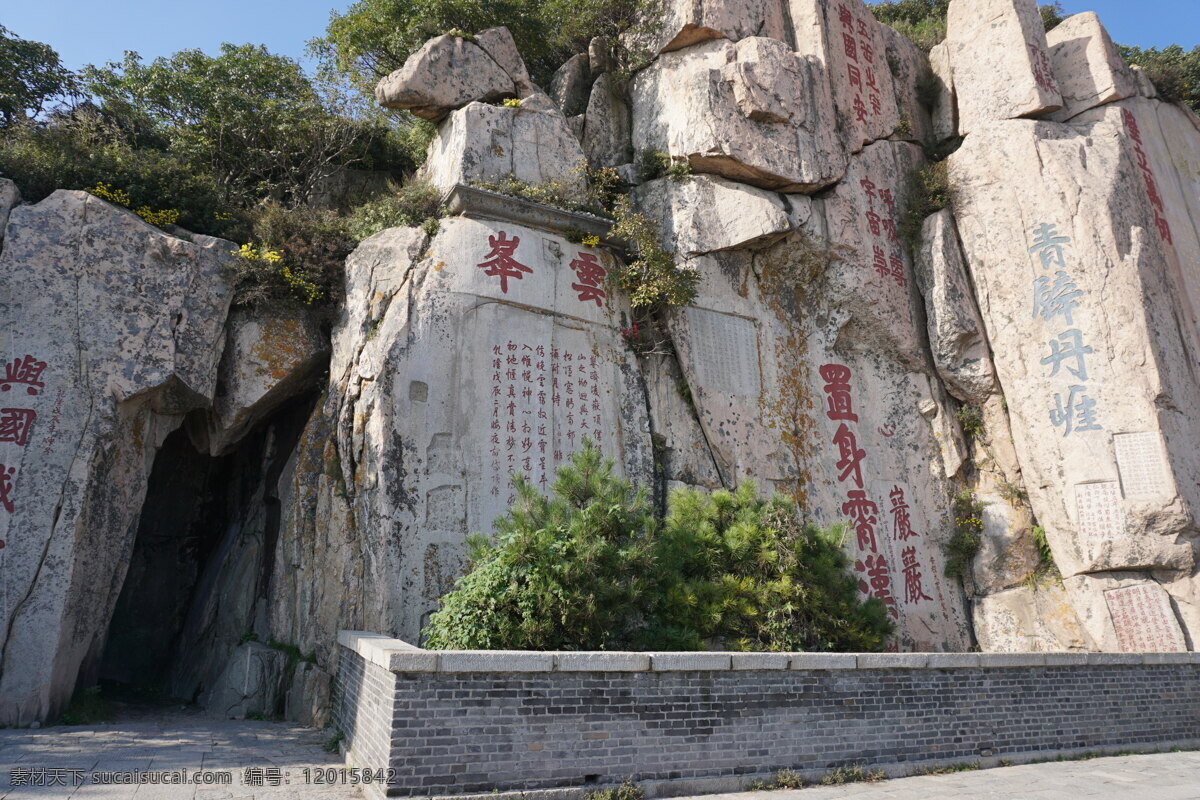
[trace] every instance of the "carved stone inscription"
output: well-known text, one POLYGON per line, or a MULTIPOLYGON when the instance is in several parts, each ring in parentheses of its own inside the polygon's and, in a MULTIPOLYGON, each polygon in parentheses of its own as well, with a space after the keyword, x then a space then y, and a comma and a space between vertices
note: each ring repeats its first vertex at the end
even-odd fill
POLYGON ((1181 629, 1170 604, 1170 600, 1165 590, 1157 584, 1145 583, 1104 592, 1105 597, 1116 632, 1121 652, 1185 652, 1187 648, 1181 629))
POLYGON ((1155 497, 1170 493, 1168 483, 1160 438, 1158 432, 1139 432, 1114 435, 1114 443, 1122 487, 1126 498, 1155 497))
POLYGON ((1075 487, 1078 532, 1084 540, 1103 541, 1118 537, 1124 534, 1125 521, 1118 482, 1113 481, 1097 483, 1080 484, 1075 487))
POLYGON ((689 307, 686 311, 693 349, 692 360, 702 386, 713 391, 755 397, 760 393, 759 359, 756 327, 750 320, 727 314, 689 307))

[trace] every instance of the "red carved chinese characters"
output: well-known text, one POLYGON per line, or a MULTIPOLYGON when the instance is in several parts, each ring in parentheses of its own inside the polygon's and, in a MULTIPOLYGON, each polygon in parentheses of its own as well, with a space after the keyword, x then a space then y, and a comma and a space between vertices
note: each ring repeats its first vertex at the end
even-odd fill
POLYGON ((1059 91, 1055 81, 1052 68, 1046 51, 1038 45, 1030 43, 1028 47, 1033 67, 1035 80, 1042 89, 1054 93, 1059 91))
POLYGON ((841 483, 852 482, 853 488, 847 487, 846 501, 841 506, 841 512, 850 519, 855 529, 857 548, 866 557, 856 562, 855 569, 865 575, 858 583, 862 592, 883 602, 893 616, 898 616, 887 559, 880 549, 876 531, 879 520, 878 505, 868 497, 862 472, 862 464, 868 453, 857 445, 856 434, 847 422, 858 423, 858 417, 853 410, 850 380, 853 374, 847 366, 839 364, 824 364, 819 369, 827 399, 826 418, 840 423, 832 440, 840 452, 836 468, 841 471, 837 480, 841 483))
POLYGON ((871 26, 865 18, 856 19, 852 10, 845 3, 838 5, 837 12, 842 29, 842 46, 847 65, 849 84, 855 92, 852 103, 855 119, 861 123, 865 123, 869 115, 877 117, 881 115, 882 108, 874 58, 875 52, 871 26))
POLYGON ((15 468, 7 468, 2 464, 0 464, 0 508, 11 514, 14 510, 14 506, 11 496, 13 485, 13 477, 15 472, 15 468))
POLYGON ((515 236, 510 239, 503 230, 494 235, 489 235, 488 239, 491 250, 483 261, 475 266, 484 269, 485 274, 492 277, 499 277, 502 294, 508 292, 508 278, 522 279, 525 273, 532 274, 533 270, 517 261, 515 257, 515 251, 520 242, 520 237, 515 236))
POLYGON ((599 382, 599 358, 591 353, 562 350, 558 347, 507 340, 493 345, 491 352, 491 427, 487 454, 490 458, 490 495, 511 505, 515 498, 515 492, 505 490, 506 476, 521 474, 527 480, 545 489, 553 478, 553 469, 580 444, 584 435, 600 441, 603 435, 599 382))
POLYGON ((570 263, 570 267, 575 273, 580 282, 572 284, 572 289, 578 292, 578 299, 582 302, 594 301, 598 307, 603 307, 606 294, 601 288, 607 273, 605 269, 598 261, 598 257, 592 253, 579 252, 574 260, 570 263))
POLYGON ((878 188, 875 182, 868 177, 862 179, 859 183, 868 202, 868 208, 863 218, 867 229, 874 240, 871 244, 871 269, 878 274, 880 278, 893 281, 901 288, 905 288, 907 284, 904 261, 900 250, 895 218, 895 201, 891 190, 878 188), (880 205, 876 206, 878 200, 880 205))
POLYGON ((5 364, 5 377, 0 382, 0 391, 7 392, 15 385, 25 385, 28 395, 37 395, 44 387, 44 383, 40 379, 47 366, 45 362, 39 361, 29 354, 5 364))
POLYGON ((1138 124, 1132 112, 1127 109, 1122 109, 1123 120, 1134 143, 1135 154, 1142 176, 1155 219, 1155 224, 1161 238, 1169 245, 1173 245, 1173 239, 1169 223, 1165 216, 1165 207, 1157 186, 1154 176, 1144 149, 1143 142, 1138 124))
POLYGON ((5 408, 0 410, 0 443, 11 443, 21 447, 25 447, 32 424, 36 418, 36 413, 30 409, 5 408))

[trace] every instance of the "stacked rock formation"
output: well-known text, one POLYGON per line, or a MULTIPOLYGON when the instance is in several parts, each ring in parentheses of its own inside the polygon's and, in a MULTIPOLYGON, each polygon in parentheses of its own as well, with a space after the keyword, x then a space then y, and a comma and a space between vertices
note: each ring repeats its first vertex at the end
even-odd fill
POLYGON ((315 406, 276 412, 320 376, 327 344, 313 321, 286 314, 227 313, 231 289, 217 270, 228 243, 172 238, 93 198, 67 192, 11 212, 0 259, 10 411, 24 439, 0 438, 5 616, 0 723, 25 724, 60 711, 77 682, 96 672, 137 530, 153 530, 166 511, 142 507, 155 450, 182 421, 200 454, 232 455, 254 475, 184 624, 172 691, 198 694, 216 713, 245 714, 281 692, 293 717, 322 719, 338 628, 369 629, 417 642, 422 625, 463 568, 467 533, 488 531, 509 504, 514 471, 542 487, 586 435, 661 499, 672 486, 728 487, 747 479, 793 498, 819 523, 848 522, 846 543, 862 593, 882 599, 897 623, 899 650, 1185 650, 1200 632, 1200 586, 1195 561, 1200 466, 1189 443, 1200 435, 1200 119, 1182 106, 1157 100, 1144 77, 1126 67, 1094 14, 1076 15, 1046 35, 1034 0, 952 0, 947 39, 927 55, 875 19, 861 0, 667 0, 661 20, 620 47, 647 49, 651 59, 630 77, 614 70, 614 43, 599 39, 559 69, 546 93, 533 84, 506 29, 434 38, 377 88, 379 102, 439 122, 421 177, 447 193, 458 212, 435 232, 393 228, 364 241, 347 262, 347 301, 333 329, 328 379, 315 406), (584 192, 583 162, 616 168, 676 259, 700 276, 695 302, 665 314, 663 347, 634 347, 635 309, 605 278, 619 254, 606 245, 582 246, 570 229, 605 231, 603 221, 466 188, 470 183, 510 178, 584 192), (902 237, 916 172, 944 151, 952 203, 902 237), (946 576, 946 544, 961 527, 981 527, 982 546, 962 579, 946 576), (639 181, 635 155, 650 150, 687 162, 692 175, 639 181), (292 664, 270 640, 313 654, 316 663, 292 664), (1047 573, 1042 534, 1062 579, 1047 573))

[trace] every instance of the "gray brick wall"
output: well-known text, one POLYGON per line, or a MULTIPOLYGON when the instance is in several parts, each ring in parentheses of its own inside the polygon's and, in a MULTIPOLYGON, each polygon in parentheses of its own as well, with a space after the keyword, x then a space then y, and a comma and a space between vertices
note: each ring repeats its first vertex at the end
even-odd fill
MULTIPOLYGON (((898 656, 895 663, 916 665, 887 668, 887 657, 861 657, 870 667, 811 669, 784 668, 643 670, 624 672, 584 671, 391 671, 348 648, 342 648, 337 717, 359 766, 394 766, 397 778, 388 794, 405 796, 539 789, 633 781, 694 779, 772 772, 781 769, 826 769, 854 762, 877 765, 1200 738, 1200 663, 1146 663, 1141 657, 1053 666, 962 666, 939 668, 898 656)), ((983 664, 977 655, 961 663, 983 664)))

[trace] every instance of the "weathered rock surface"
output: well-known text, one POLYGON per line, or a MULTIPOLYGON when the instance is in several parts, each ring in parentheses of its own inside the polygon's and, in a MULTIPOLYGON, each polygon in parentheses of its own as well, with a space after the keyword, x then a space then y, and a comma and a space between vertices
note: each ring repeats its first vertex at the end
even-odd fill
POLYGON ((958 135, 958 112, 948 45, 944 40, 932 48, 929 54, 930 67, 934 77, 933 85, 937 91, 932 113, 932 127, 935 141, 942 142, 958 135))
POLYGON ((0 178, 0 243, 2 243, 4 238, 4 233, 11 210, 20 203, 20 194, 15 184, 10 180, 4 178, 0 178))
POLYGON ((419 173, 423 179, 444 192, 458 183, 490 181, 509 176, 528 183, 561 182, 571 190, 582 194, 585 180, 578 170, 585 157, 578 140, 572 133, 565 117, 559 112, 492 106, 481 103, 472 103, 450 115, 439 127, 438 132, 428 149, 427 161, 419 173))
POLYGON ((0 263, 0 306, 6 310, 3 334, 5 433, 0 439, 0 541, 4 541, 3 675, 0 679, 0 725, 25 725, 61 711, 75 688, 79 669, 96 670, 125 569, 155 449, 187 412, 212 402, 223 339, 223 322, 233 291, 224 271, 233 244, 197 235, 192 243, 153 228, 131 214, 81 192, 59 191, 37 205, 17 207, 10 216, 0 263))
POLYGON ((884 34, 885 27, 879 24, 861 0, 789 0, 789 14, 795 34, 795 50, 812 58, 819 69, 813 70, 830 85, 839 128, 845 147, 855 153, 870 142, 890 136, 899 122, 893 78, 887 55, 887 41, 884 34))
POLYGON ((1176 444, 1196 436, 1196 393, 1189 365, 1197 360, 1193 274, 1181 254, 1196 249, 1196 201, 1182 185, 1176 152, 1200 159, 1200 135, 1188 119, 1174 120, 1166 106, 1139 99, 1112 104, 1077 117, 1070 126, 1026 121, 995 122, 972 133, 949 161, 956 192, 956 216, 1013 425, 1014 440, 1037 522, 1045 528, 1057 563, 1094 646, 1110 648, 1114 640, 1105 627, 1113 624, 1099 593, 1107 587, 1096 573, 1155 577, 1179 603, 1196 604, 1194 561, 1196 487, 1183 476, 1196 473, 1195 453, 1176 444))
POLYGON ((662 55, 654 64, 636 75, 631 86, 634 150, 639 152, 647 148, 687 158, 695 171, 714 174, 764 188, 786 191, 815 191, 837 180, 845 169, 845 156, 836 132, 829 86, 817 61, 797 54, 781 41, 754 36, 737 42, 717 41, 662 55))
POLYGON ((994 390, 995 378, 984 330, 965 269, 953 217, 949 210, 943 210, 927 218, 924 223, 921 238, 921 250, 915 261, 915 276, 924 300, 929 341, 934 363, 948 390, 957 398, 969 403, 979 404, 994 390))
POLYGON ((258 642, 251 641, 240 645, 228 660, 227 666, 215 685, 200 699, 211 715, 226 719, 243 719, 252 714, 263 715, 273 714, 280 703, 284 691, 283 678, 286 656, 283 652, 258 642))
POLYGON ((649 15, 652 21, 647 31, 637 33, 632 37, 634 49, 651 53, 665 52, 683 49, 713 39, 727 39, 735 41, 748 37, 762 36, 785 40, 787 35, 783 4, 778 0, 749 0, 737 3, 730 3, 723 0, 661 0, 659 8, 649 15))
POLYGON ((549 92, 551 98, 562 112, 570 118, 585 113, 589 99, 591 80, 588 54, 577 54, 566 61, 554 74, 549 92))
POLYGON ((603 74, 594 82, 587 107, 582 140, 583 149, 591 166, 612 167, 631 162, 633 157, 631 142, 631 125, 629 105, 610 74, 603 74))
POLYGON ((451 111, 475 101, 489 102, 516 95, 518 88, 513 79, 483 48, 465 39, 443 34, 428 41, 423 47, 408 58, 403 67, 381 80, 375 91, 376 100, 385 107, 408 110, 420 117, 435 121, 442 119, 451 111))
POLYGON ((780 195, 714 176, 697 175, 678 181, 664 177, 642 185, 633 193, 638 206, 660 224, 664 245, 681 255, 690 256, 728 249, 760 246, 782 236, 794 228, 783 199, 780 195))
POLYGON ((510 31, 506 27, 500 26, 487 29, 476 34, 475 42, 508 76, 513 81, 518 98, 525 98, 540 92, 531 80, 524 62, 520 54, 510 31))
POLYGON ((886 63, 892 76, 896 109, 898 119, 893 132, 894 138, 919 143, 930 141, 935 136, 930 112, 921 101, 922 87, 934 80, 929 58, 905 37, 888 26, 879 23, 878 27, 886 47, 886 63))
POLYGON ((1134 96, 1137 92, 1137 82, 1094 12, 1086 12, 1069 17, 1049 32, 1047 38, 1051 62, 1062 99, 1063 108, 1049 115, 1050 119, 1064 121, 1090 108, 1134 96))
POLYGON ((1081 627, 1069 595, 1060 584, 1049 583, 1035 586, 1020 586, 978 599, 974 606, 974 628, 981 648, 986 652, 1056 652, 1092 649, 1090 640, 1081 627))
POLYGON ((313 313, 303 309, 238 308, 231 314, 227 326, 228 334, 220 368, 215 402, 211 414, 189 427, 198 448, 217 456, 226 453, 253 426, 264 419, 283 403, 314 384, 316 375, 327 362, 329 351, 328 338, 313 313))
POLYGON ((959 134, 972 132, 992 121, 1034 116, 1054 111, 1063 105, 1048 52, 1045 32, 1036 0, 951 0, 947 21, 947 43, 959 116, 959 134))
POLYGON ((415 641, 425 617, 462 570, 466 533, 487 530, 513 499, 508 475, 519 471, 541 488, 549 484, 555 467, 590 436, 632 476, 646 482, 652 475, 649 434, 640 377, 618 329, 628 326, 628 308, 602 284, 611 257, 556 236, 513 225, 456 218, 443 221, 441 231, 418 257, 414 251, 415 233, 391 230, 365 241, 349 260, 347 312, 336 335, 330 382, 338 399, 336 452, 364 552, 372 554, 362 580, 377 590, 365 620, 415 641))

